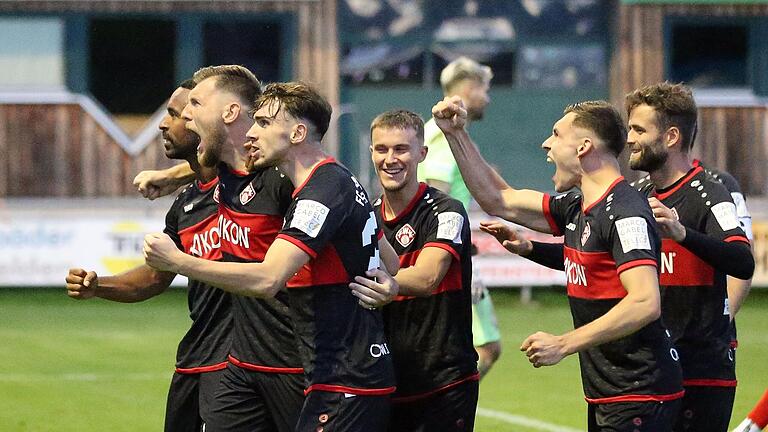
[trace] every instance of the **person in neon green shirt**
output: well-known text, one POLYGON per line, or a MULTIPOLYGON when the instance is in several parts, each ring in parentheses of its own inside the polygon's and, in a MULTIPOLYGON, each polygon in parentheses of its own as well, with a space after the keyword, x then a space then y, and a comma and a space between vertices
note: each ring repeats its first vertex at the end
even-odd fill
MULTIPOLYGON (((471 196, 463 180, 445 137, 435 123, 433 117, 425 125, 425 144, 429 149, 425 161, 419 164, 418 173, 419 179, 461 201, 465 208, 469 207, 471 196)), ((460 57, 447 65, 441 72, 440 81, 445 96, 460 96, 468 112, 468 119, 472 121, 481 120, 485 108, 490 101, 488 94, 493 73, 490 68, 465 57, 460 57)), ((482 377, 487 373, 501 354, 501 339, 490 294, 483 284, 477 273, 473 273, 473 341, 479 357, 478 369, 482 377)))

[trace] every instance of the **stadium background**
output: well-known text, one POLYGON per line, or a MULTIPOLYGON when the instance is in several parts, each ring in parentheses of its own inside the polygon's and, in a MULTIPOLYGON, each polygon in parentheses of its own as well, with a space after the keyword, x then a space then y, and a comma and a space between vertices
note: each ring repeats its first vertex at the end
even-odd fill
MULTIPOLYGON (((70 265, 85 266, 106 274, 135 266, 144 233, 161 228, 168 200, 150 203, 137 198, 129 182, 140 169, 166 166, 157 131, 165 100, 175 84, 205 64, 238 63, 248 66, 265 81, 299 79, 316 83, 334 105, 335 117, 325 145, 376 193, 376 184, 367 154, 368 123, 377 112, 401 106, 425 115, 440 96, 438 77, 441 67, 458 55, 468 55, 493 67, 492 101, 483 120, 471 129, 484 154, 512 184, 550 190, 550 172, 539 146, 566 103, 604 97, 620 104, 624 93, 639 85, 666 79, 691 83, 700 109, 700 132, 693 152, 711 165, 731 172, 742 185, 755 221, 756 286, 768 286, 768 173, 768 2, 701 0, 446 0, 142 1, 2 1, 0 8, 0 276, 0 431, 158 430, 176 343, 186 327, 184 293, 180 289, 139 305, 125 306, 99 301, 79 303, 66 299, 60 286, 70 265)), ((478 430, 567 430, 553 424, 579 430, 585 417, 575 357, 557 367, 533 371, 515 345, 534 330, 564 331, 571 323, 561 288, 561 276, 506 255, 491 241, 481 238, 481 270, 492 285, 517 288, 495 289, 506 352, 482 386, 478 430)), ((739 381, 734 417, 742 416, 768 383, 766 324, 767 293, 756 288, 740 316, 739 381)))

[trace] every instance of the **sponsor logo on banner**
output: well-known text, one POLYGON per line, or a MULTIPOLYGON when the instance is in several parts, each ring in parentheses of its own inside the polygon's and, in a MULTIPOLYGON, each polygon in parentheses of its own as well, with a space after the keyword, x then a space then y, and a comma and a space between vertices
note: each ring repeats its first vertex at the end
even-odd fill
POLYGON ((140 223, 132 221, 121 221, 112 226, 111 231, 107 233, 107 237, 111 243, 111 254, 101 257, 101 263, 110 273, 115 274, 126 271, 144 263, 143 251, 144 237, 150 231, 140 223))

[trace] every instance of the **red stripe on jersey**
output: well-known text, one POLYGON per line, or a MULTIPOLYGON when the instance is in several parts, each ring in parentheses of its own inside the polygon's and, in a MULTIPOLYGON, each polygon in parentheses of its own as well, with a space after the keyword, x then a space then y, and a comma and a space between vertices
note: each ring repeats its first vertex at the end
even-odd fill
POLYGON ((386 202, 382 197, 380 209, 382 218, 385 224, 390 225, 396 224, 405 216, 409 215, 422 198, 428 186, 427 184, 422 182, 419 185, 417 192, 408 204, 405 209, 398 214, 391 220, 387 220, 385 208, 386 202))
POLYGON ((564 251, 564 260, 567 283, 567 294, 572 297, 593 300, 602 299, 617 299, 625 297, 627 293, 619 278, 615 261, 608 252, 584 252, 565 246, 564 251))
POLYGON ((670 196, 678 190, 684 185, 693 177, 699 173, 703 171, 703 167, 697 166, 688 174, 678 181, 676 185, 670 189, 663 192, 662 193, 654 192, 654 196, 660 200, 664 200, 670 196))
POLYGON ((662 239, 661 269, 660 280, 660 285, 665 286, 705 286, 712 285, 714 281, 714 269, 688 249, 676 242, 670 239, 662 239))
POLYGON ((406 396, 398 397, 394 397, 391 399, 393 403, 404 403, 411 402, 427 398, 439 393, 468 382, 480 380, 480 374, 476 372, 476 373, 448 384, 439 388, 429 391, 429 392, 406 396))
MULTIPOLYGON (((338 284, 345 284, 350 283, 351 279, 338 253, 333 244, 328 244, 317 256, 304 265, 286 284, 286 288, 302 288, 316 286, 338 284)), ((292 239, 295 245, 308 247, 296 239, 292 239)), ((291 239, 291 237, 280 234, 279 238, 291 239)))
POLYGON ((649 266, 658 267, 658 263, 652 259, 638 259, 640 260, 631 261, 623 264, 617 267, 617 273, 620 274, 625 271, 635 267, 648 265, 649 266))
POLYGON ((738 235, 734 235, 736 236, 730 236, 724 239, 725 242, 732 242, 736 241, 743 242, 749 245, 750 245, 750 241, 746 237, 738 235))
MULTIPOLYGON (((456 259, 452 260, 448 270, 436 288, 429 295, 433 295, 446 292, 459 291, 462 289, 462 272, 461 263, 459 258, 455 251, 448 246, 440 243, 433 242, 425 245, 422 249, 412 252, 404 254, 400 256, 400 270, 414 266, 419 256, 425 247, 439 247, 445 250, 450 250, 456 259)), ((396 296, 392 301, 401 301, 413 299, 418 297, 412 296, 396 296)))
POLYGON ((422 248, 422 250, 428 247, 436 247, 444 250, 450 253, 456 260, 460 261, 460 257, 458 253, 458 252, 448 245, 443 243, 435 242, 430 242, 425 244, 422 248))
POLYGON ((377 240, 381 240, 384 235, 383 230, 379 229, 376 236, 377 240))
POLYGON ((734 349, 738 348, 738 341, 736 340, 732 340, 730 343, 730 347, 734 349))
POLYGON ((228 357, 230 363, 238 367, 259 372, 272 373, 295 374, 303 374, 305 369, 301 368, 273 367, 257 365, 241 361, 230 355, 228 357))
POLYGON ((737 387, 737 380, 706 379, 690 379, 688 380, 683 380, 683 386, 696 387, 702 386, 705 387, 737 387))
POLYGON ((217 184, 219 180, 218 177, 214 177, 213 179, 206 183, 202 183, 199 181, 197 181, 197 185, 199 189, 203 192, 210 190, 213 186, 217 184))
POLYGON ((618 183, 624 180, 624 176, 620 176, 615 180, 611 184, 598 199, 593 202, 585 208, 583 198, 582 201, 582 206, 584 214, 588 213, 592 208, 603 200, 611 191, 618 183))
POLYGON ((220 204, 218 226, 221 239, 221 251, 238 258, 253 261, 263 261, 266 252, 276 237, 283 224, 283 217, 278 215, 250 214, 236 212, 220 204))
POLYGON ((317 257, 317 253, 315 251, 300 240, 285 234, 278 234, 276 239, 282 239, 287 241, 293 244, 309 255, 313 259, 317 257))
POLYGON ((304 394, 306 395, 313 391, 322 391, 340 393, 347 393, 362 396, 370 396, 385 395, 393 393, 396 389, 396 387, 391 387, 370 389, 366 389, 343 386, 327 384, 314 384, 305 389, 304 394))
POLYGON ((181 230, 178 233, 184 250, 187 254, 209 260, 221 260, 220 239, 217 215, 213 214, 194 225, 181 230))
POLYGON ((594 404, 601 404, 623 402, 639 402, 662 401, 666 401, 675 400, 683 397, 685 392, 684 390, 676 393, 663 395, 625 395, 612 397, 591 399, 585 396, 585 400, 589 403, 594 404))
POLYGON ((542 205, 542 210, 545 217, 554 236, 561 236, 563 235, 559 229, 551 213, 550 206, 550 195, 545 193, 543 196, 542 205))
POLYGON ((216 371, 221 370, 226 368, 228 363, 227 361, 216 364, 207 366, 196 367, 192 368, 182 368, 176 367, 175 371, 180 374, 196 374, 216 371))
POLYGON ((331 163, 336 163, 336 161, 333 157, 329 157, 319 162, 316 166, 314 166, 309 174, 302 183, 302 184, 295 188, 292 194, 292 197, 295 198, 303 187, 304 187, 314 174, 315 172, 320 166, 331 163))

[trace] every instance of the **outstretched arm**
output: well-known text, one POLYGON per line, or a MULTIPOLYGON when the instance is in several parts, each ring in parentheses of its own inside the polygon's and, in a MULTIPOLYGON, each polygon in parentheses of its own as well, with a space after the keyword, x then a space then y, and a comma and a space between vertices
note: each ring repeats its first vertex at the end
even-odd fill
POLYGON ((72 298, 82 300, 97 297, 112 301, 127 303, 139 302, 155 296, 165 291, 173 280, 176 274, 167 272, 160 272, 146 265, 142 265, 115 276, 100 277, 94 272, 78 268, 70 269, 66 279, 67 295, 72 298))
POLYGON ((512 228, 502 222, 494 221, 480 222, 480 230, 494 236, 504 248, 513 253, 549 268, 557 270, 564 270, 564 245, 561 243, 548 243, 533 241, 520 237, 512 228))
POLYGON ((621 338, 637 331, 660 316, 660 298, 657 271, 654 266, 643 265, 629 269, 620 274, 620 279, 628 294, 623 299, 601 317, 581 327, 559 336, 539 331, 525 339, 520 347, 534 367, 548 366, 558 364, 565 356, 621 338))
POLYGON ((550 233, 551 229, 543 213, 542 206, 544 195, 540 192, 529 190, 517 190, 509 186, 501 177, 484 159, 464 127, 466 123, 467 114, 460 97, 447 97, 435 105, 432 110, 436 123, 445 135, 465 183, 473 196, 484 211, 491 215, 526 226, 537 231, 550 233))
POLYGON ((277 238, 269 248, 262 262, 252 262, 246 263, 213 261, 194 257, 181 252, 166 234, 150 234, 145 237, 144 254, 148 265, 162 271, 171 271, 208 284, 238 295, 267 298, 272 297, 279 291, 284 288, 286 283, 311 257, 297 246, 286 240, 277 238))
POLYGON ((153 200, 157 198, 171 194, 180 187, 193 181, 195 175, 187 162, 162 170, 148 170, 142 171, 134 178, 133 183, 144 197, 153 200))

